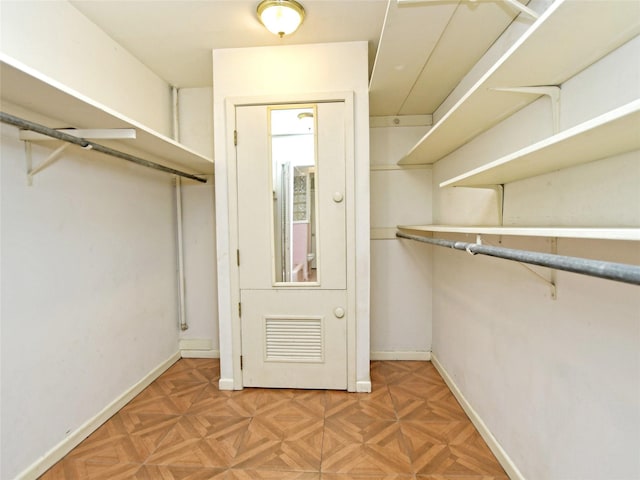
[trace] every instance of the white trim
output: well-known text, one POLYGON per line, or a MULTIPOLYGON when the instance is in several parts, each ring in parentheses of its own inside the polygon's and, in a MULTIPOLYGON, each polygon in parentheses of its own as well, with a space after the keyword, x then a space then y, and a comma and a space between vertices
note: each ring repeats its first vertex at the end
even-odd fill
POLYGON ((229 391, 234 390, 234 387, 235 383, 233 378, 220 378, 219 381, 218 385, 220 390, 229 391))
POLYGON ((372 389, 372 384, 370 380, 366 380, 368 381, 357 381, 356 384, 356 390, 354 390, 358 393, 371 393, 372 389))
POLYGON ((193 359, 202 358, 204 359, 209 358, 220 358, 220 350, 202 350, 184 349, 180 351, 180 353, 182 358, 195 358, 193 359))
POLYGON ((15 478, 17 480, 35 480, 47 470, 60 460, 68 453, 135 397, 154 381, 172 365, 181 358, 180 352, 176 352, 151 371, 139 381, 118 397, 106 406, 97 414, 88 420, 82 425, 15 478))
POLYGON ((386 361, 386 360, 409 361, 427 361, 431 360, 431 351, 371 351, 371 360, 386 361))
POLYGON ((431 353, 431 361, 442 377, 486 443, 508 475, 511 480, 526 480, 513 461, 497 440, 493 435, 487 426, 462 393, 451 377, 438 360, 435 354, 431 353))

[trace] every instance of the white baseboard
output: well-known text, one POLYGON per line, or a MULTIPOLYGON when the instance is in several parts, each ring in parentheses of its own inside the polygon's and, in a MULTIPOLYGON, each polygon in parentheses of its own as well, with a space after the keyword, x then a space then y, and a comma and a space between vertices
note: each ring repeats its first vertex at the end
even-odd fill
POLYGON ((200 350, 182 349, 180 352, 182 358, 220 358, 220 354, 219 350, 200 350))
POLYGON ((372 389, 372 385, 371 381, 357 381, 356 384, 356 392, 361 393, 371 393, 372 389))
POLYGON ((487 426, 467 400, 443 366, 439 362, 435 354, 431 354, 431 361, 442 377, 472 422, 511 480, 526 480, 515 464, 495 438, 487 426))
POLYGON ((229 390, 234 390, 234 386, 235 386, 233 378, 220 378, 219 383, 219 389, 222 390, 226 390, 231 391, 229 390))
POLYGON ((35 480, 47 470, 60 460, 73 449, 136 396, 163 373, 181 357, 180 352, 176 352, 150 372, 138 382, 109 404, 105 408, 92 418, 87 421, 52 449, 35 462, 29 467, 16 477, 16 480, 35 480))
POLYGON ((371 351, 370 356, 371 360, 401 360, 407 361, 411 360, 416 361, 429 361, 431 358, 431 352, 425 351, 371 351))

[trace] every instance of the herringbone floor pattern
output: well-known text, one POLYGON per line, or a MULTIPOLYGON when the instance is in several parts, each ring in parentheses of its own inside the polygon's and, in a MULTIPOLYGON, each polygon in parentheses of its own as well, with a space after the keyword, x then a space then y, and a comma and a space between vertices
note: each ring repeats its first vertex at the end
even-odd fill
POLYGON ((158 480, 508 480, 506 475, 430 362, 372 362, 373 391, 370 395, 331 391, 249 389, 233 392, 218 391, 219 365, 218 360, 182 359, 42 476, 40 480, 116 480, 123 479, 158 480))

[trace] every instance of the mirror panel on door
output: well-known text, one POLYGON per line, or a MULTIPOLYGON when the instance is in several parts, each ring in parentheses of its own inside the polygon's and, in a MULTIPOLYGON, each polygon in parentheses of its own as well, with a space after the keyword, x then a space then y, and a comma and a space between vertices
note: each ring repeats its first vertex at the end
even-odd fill
POLYGON ((273 231, 273 272, 274 284, 291 283, 318 283, 317 217, 316 183, 317 179, 317 145, 316 124, 317 114, 315 105, 297 105, 293 107, 287 106, 270 107, 268 113, 273 203, 272 211, 273 231))
MULTIPOLYGON (((254 105, 237 107, 237 127, 238 135, 236 170, 238 190, 238 249, 239 281, 241 289, 346 289, 346 206, 348 202, 345 175, 345 119, 343 102, 287 105, 254 105), (274 196, 279 179, 283 178, 280 168, 273 168, 272 155, 272 137, 269 127, 272 111, 311 108, 318 115, 314 118, 315 136, 315 170, 308 169, 299 173, 307 175, 307 211, 311 241, 307 251, 314 256, 307 264, 308 281, 288 281, 285 267, 283 276, 282 262, 277 257, 282 255, 282 229, 277 215, 281 211, 274 196)), ((296 172, 290 168, 290 195, 295 196, 293 185, 296 172)), ((291 221, 284 234, 291 232, 296 224, 291 210, 291 221)), ((303 268, 297 271, 304 274, 303 268)))

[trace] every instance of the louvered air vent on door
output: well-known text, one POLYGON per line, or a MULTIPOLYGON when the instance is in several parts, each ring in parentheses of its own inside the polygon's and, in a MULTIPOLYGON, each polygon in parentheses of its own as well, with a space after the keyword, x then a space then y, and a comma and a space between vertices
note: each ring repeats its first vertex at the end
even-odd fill
POLYGON ((267 317, 265 321, 265 361, 322 362, 324 358, 323 345, 323 330, 322 317, 267 317))

